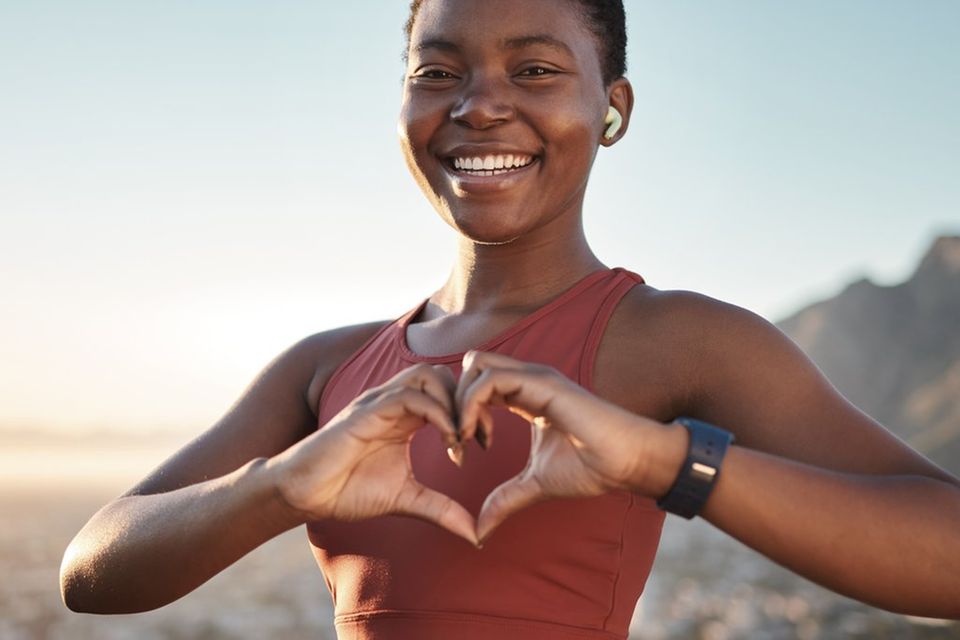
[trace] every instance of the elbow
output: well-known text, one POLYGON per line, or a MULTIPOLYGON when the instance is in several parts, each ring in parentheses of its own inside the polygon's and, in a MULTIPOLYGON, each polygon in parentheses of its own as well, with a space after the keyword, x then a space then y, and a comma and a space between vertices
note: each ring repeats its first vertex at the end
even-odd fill
POLYGON ((95 556, 81 552, 76 539, 67 548, 60 566, 59 583, 61 598, 65 606, 70 610, 77 613, 104 614, 130 613, 129 608, 124 608, 123 599, 117 597, 115 590, 111 589, 95 556))
POLYGON ((70 610, 77 613, 107 613, 97 606, 94 587, 95 581, 92 573, 89 569, 85 570, 83 561, 77 552, 75 541, 66 550, 60 567, 59 582, 61 598, 65 606, 70 610))
POLYGON ((145 588, 144 583, 128 572, 119 569, 125 564, 106 551, 85 549, 75 539, 66 550, 60 567, 59 578, 61 600, 71 612, 93 614, 125 614, 140 613, 160 608, 179 596, 167 597, 168 594, 157 593, 145 588))
POLYGON ((77 580, 71 576, 61 574, 60 581, 60 588, 61 598, 65 606, 71 611, 78 613, 101 613, 88 605, 88 599, 83 596, 82 590, 77 584, 77 580))
POLYGON ((61 598, 65 606, 70 610, 77 613, 95 613, 88 605, 89 598, 84 595, 83 581, 77 570, 68 564, 66 554, 60 568, 59 582, 61 598))

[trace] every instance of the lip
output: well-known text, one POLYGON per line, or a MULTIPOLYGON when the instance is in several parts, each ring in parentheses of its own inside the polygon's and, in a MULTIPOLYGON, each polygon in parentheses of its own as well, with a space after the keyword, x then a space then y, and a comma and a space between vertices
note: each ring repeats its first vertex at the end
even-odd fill
POLYGON ((463 195, 495 194, 514 187, 525 178, 531 175, 531 171, 538 168, 542 158, 538 154, 498 144, 488 144, 484 145, 463 145, 455 147, 441 154, 438 158, 441 165, 453 184, 454 190, 463 195), (500 155, 529 156, 534 159, 528 164, 518 169, 513 169, 497 175, 486 176, 472 175, 455 169, 453 165, 454 157, 484 157, 489 155, 500 155))

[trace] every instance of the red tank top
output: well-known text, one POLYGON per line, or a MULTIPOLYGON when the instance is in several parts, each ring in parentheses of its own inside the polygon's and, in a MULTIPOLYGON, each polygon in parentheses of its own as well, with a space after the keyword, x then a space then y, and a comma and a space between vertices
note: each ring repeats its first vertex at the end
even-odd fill
MULTIPOLYGON (((388 638, 394 640, 433 638, 504 639, 626 638, 631 617, 652 565, 665 515, 651 501, 625 491, 592 498, 552 500, 531 506, 507 519, 480 549, 434 525, 402 516, 384 516, 357 522, 309 522, 308 536, 333 598, 338 639, 388 638)), ((553 301, 477 348, 551 366, 590 390, 596 352, 610 315, 621 297, 643 278, 621 268, 591 273, 553 301)), ((496 436, 488 452, 468 442, 463 468, 451 464, 436 430, 427 426, 416 433, 409 449, 417 480, 454 498, 476 517, 488 492, 524 468, 530 450, 530 426, 512 413, 494 409, 496 436)), ((335 371, 321 396, 319 422, 322 426, 365 389, 382 383, 400 371, 418 362, 447 364, 459 378, 463 353, 425 357, 412 352, 406 344, 406 325, 424 308, 426 301, 382 329, 335 371)))

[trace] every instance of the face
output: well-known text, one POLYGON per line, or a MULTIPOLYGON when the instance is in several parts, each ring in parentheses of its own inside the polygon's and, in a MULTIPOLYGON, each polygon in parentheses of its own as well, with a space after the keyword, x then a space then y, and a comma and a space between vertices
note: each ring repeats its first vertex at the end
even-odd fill
POLYGON ((588 175, 604 130, 603 120, 610 102, 603 83, 596 42, 573 2, 553 0, 425 0, 419 12, 411 35, 399 128, 402 148, 412 175, 445 221, 470 239, 482 243, 507 243, 563 220, 578 225, 588 175))

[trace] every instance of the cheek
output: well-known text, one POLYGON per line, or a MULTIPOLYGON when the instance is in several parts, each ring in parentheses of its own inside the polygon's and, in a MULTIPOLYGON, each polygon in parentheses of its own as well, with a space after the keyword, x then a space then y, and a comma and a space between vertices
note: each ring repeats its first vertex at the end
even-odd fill
POLYGON ((574 174, 580 174, 588 172, 592 164, 598 148, 598 136, 596 124, 585 115, 578 117, 572 117, 556 121, 552 133, 547 139, 552 141, 547 148, 547 166, 554 165, 551 169, 561 169, 569 175, 569 179, 574 180, 574 174), (556 161, 552 163, 548 162, 552 157, 556 161))
POLYGON ((402 105, 397 128, 400 147, 409 171, 421 190, 427 198, 437 206, 438 198, 435 188, 431 185, 428 177, 431 173, 431 169, 428 165, 433 159, 429 144, 433 131, 437 128, 436 115, 429 112, 405 100, 402 105))
POLYGON ((402 103, 399 117, 398 130, 402 144, 418 155, 424 155, 429 153, 428 145, 432 133, 438 125, 436 109, 426 108, 421 102, 405 98, 402 103))

